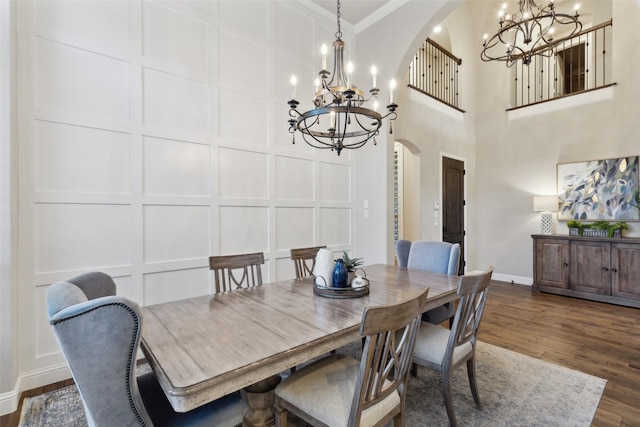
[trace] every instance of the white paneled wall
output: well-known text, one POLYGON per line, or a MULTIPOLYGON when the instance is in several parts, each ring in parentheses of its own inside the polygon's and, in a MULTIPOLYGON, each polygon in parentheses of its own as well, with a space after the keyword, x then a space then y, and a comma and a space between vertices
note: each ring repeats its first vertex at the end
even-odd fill
POLYGON ((145 194, 171 196, 171 195, 194 196, 206 198, 210 196, 210 148, 208 144, 157 138, 146 135, 143 139, 143 189, 145 194))
MULTIPOLYGON (((266 282, 295 276, 288 250, 293 247, 325 245, 337 252, 352 248, 352 165, 349 153, 315 152, 299 137, 293 146, 288 128, 289 75, 297 74, 302 108, 310 108, 313 80, 320 64, 319 45, 333 42, 333 23, 315 15, 299 3, 270 0, 246 1, 109 1, 18 1, 20 100, 20 327, 23 388, 39 386, 65 376, 62 357, 48 325, 44 301, 47 284, 87 271, 101 270, 115 277, 119 293, 146 305, 212 292, 207 258, 211 255, 264 251, 266 262, 262 269, 266 282)), ((344 38, 349 44, 353 36, 345 32, 344 38)))

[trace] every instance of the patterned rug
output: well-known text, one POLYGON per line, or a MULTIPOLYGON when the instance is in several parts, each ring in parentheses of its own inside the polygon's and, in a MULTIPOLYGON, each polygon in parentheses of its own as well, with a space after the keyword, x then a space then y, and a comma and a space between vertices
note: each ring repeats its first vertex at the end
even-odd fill
MULTIPOLYGON (((465 366, 456 371, 452 382, 454 403, 458 424, 462 426, 512 427, 517 426, 542 426, 549 427, 590 426, 605 385, 605 380, 484 343, 478 343, 476 373, 483 410, 476 409, 471 393, 465 366)), ((81 401, 74 385, 24 400, 19 427, 83 427, 87 426, 81 401)), ((419 368, 418 376, 410 380, 407 401, 407 427, 449 426, 441 388, 441 381, 439 375, 425 368, 419 368)), ((344 348, 339 351, 357 355, 359 345, 344 348)))

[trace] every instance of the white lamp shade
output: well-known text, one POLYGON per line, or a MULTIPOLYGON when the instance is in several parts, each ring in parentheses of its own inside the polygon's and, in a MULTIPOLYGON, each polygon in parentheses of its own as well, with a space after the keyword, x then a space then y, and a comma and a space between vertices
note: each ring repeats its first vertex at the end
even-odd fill
POLYGON ((533 211, 544 212, 556 212, 558 209, 558 199, 556 195, 547 195, 543 196, 533 196, 533 211))

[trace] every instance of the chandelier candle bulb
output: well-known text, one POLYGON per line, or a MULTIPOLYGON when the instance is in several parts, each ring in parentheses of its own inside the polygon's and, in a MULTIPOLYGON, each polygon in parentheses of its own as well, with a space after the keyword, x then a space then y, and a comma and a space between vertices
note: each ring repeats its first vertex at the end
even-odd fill
POLYGON ((392 79, 389 84, 390 91, 389 102, 391 104, 393 104, 394 91, 396 84, 395 80, 393 79, 392 79))
POLYGON ((346 66, 347 76, 347 86, 349 89, 353 86, 351 85, 352 79, 352 75, 354 67, 352 62, 350 61, 349 61, 346 66))
POLYGON ((322 64, 322 70, 326 70, 327 68, 327 55, 328 49, 326 44, 324 44, 321 46, 322 64))
POLYGON ((295 75, 291 75, 290 81, 292 86, 292 100, 295 100, 296 98, 296 91, 297 79, 295 75))
POLYGON ((372 82, 372 87, 375 88, 377 87, 377 83, 376 79, 377 75, 377 69, 374 64, 371 68, 372 82))

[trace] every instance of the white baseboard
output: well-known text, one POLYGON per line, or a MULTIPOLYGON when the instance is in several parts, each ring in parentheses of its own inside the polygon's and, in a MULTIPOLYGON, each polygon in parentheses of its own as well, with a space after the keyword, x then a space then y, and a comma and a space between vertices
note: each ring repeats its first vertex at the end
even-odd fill
POLYGON ((9 414, 16 411, 18 406, 19 400, 19 393, 21 381, 19 377, 15 387, 12 391, 0 394, 0 416, 3 415, 9 414))
POLYGON ((495 273, 491 276, 493 280, 524 285, 531 286, 534 280, 530 277, 517 276, 495 273))
POLYGON ((18 377, 14 390, 6 393, 0 394, 0 416, 12 413, 17 410, 20 394, 24 391, 61 381, 71 378, 71 374, 66 362, 43 369, 25 373, 18 377))

